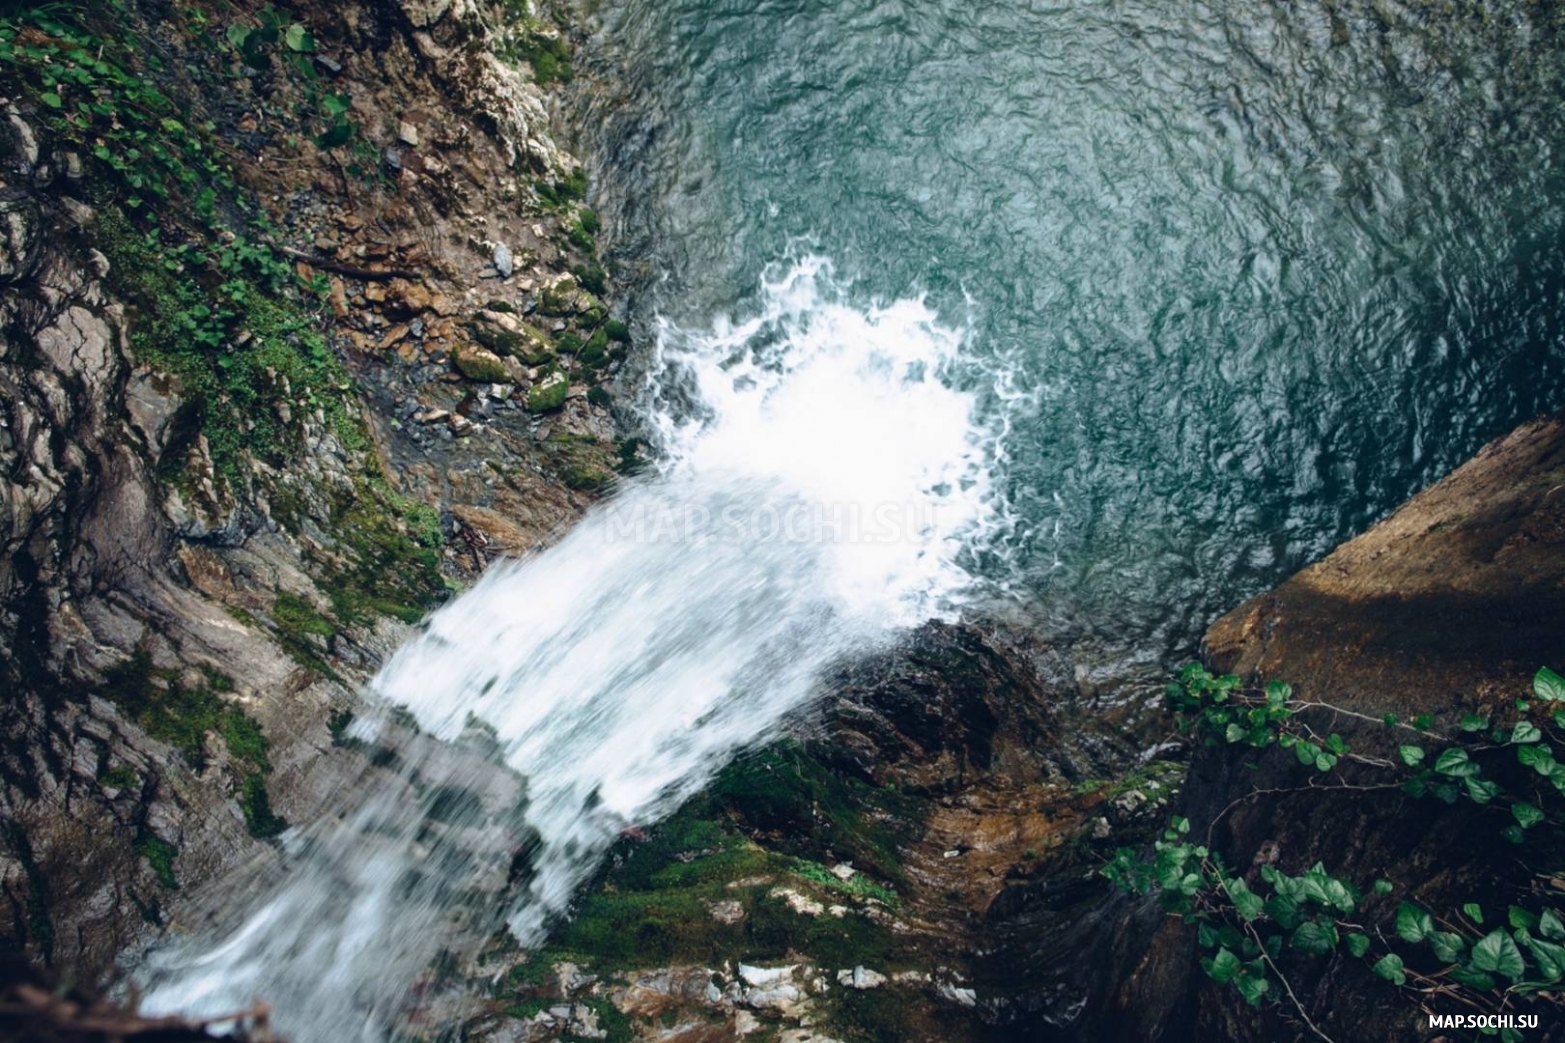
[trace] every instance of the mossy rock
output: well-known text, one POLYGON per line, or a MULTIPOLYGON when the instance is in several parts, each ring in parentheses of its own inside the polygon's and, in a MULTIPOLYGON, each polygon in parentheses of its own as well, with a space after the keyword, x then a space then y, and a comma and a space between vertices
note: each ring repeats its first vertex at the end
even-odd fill
POLYGON ((486 349, 468 346, 455 353, 454 360, 457 369, 465 377, 471 380, 484 383, 506 383, 509 379, 508 373, 500 357, 493 352, 486 349))
POLYGON ((530 366, 544 365, 557 356, 556 347, 546 335, 511 315, 502 312, 488 311, 469 326, 474 337, 482 346, 497 355, 515 357, 530 366))
POLYGON ((573 315, 592 316, 590 324, 594 325, 606 315, 606 309, 595 294, 581 287, 574 276, 566 276, 542 292, 538 304, 538 311, 546 315, 561 316, 573 315))
POLYGON ((569 380, 565 373, 556 370, 546 375, 527 392, 526 402, 528 409, 533 412, 547 412, 561 408, 566 400, 569 390, 569 380))
POLYGON ((600 328, 589 338, 580 355, 583 362, 589 365, 597 365, 605 361, 608 355, 609 336, 605 329, 600 328))

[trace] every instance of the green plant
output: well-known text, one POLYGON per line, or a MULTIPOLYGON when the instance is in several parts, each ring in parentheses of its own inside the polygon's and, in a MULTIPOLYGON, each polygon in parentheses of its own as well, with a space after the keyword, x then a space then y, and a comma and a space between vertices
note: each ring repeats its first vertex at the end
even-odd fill
MULTIPOLYGON (((1149 854, 1121 847, 1101 872, 1131 893, 1156 892, 1169 912, 1196 922, 1203 969, 1217 983, 1234 985, 1251 1005, 1285 997, 1317 1037, 1328 1038, 1311 1020, 1278 966, 1284 951, 1318 957, 1339 952, 1368 961, 1373 974, 1396 986, 1450 995, 1472 1009, 1498 1014, 1530 999, 1559 1004, 1559 984, 1565 980, 1565 925, 1555 909, 1510 906, 1505 924, 1485 928, 1482 908, 1472 901, 1439 917, 1408 901, 1400 903, 1393 924, 1377 924, 1367 917, 1370 899, 1392 893, 1393 884, 1377 879, 1367 889, 1332 874, 1319 862, 1297 877, 1265 864, 1254 875, 1230 868, 1209 843, 1222 814, 1208 826, 1206 844, 1190 839, 1188 820, 1176 816, 1149 854)), ((1258 691, 1194 664, 1183 669, 1167 693, 1184 730, 1207 743, 1290 748, 1301 766, 1330 780, 1312 783, 1311 789, 1400 789, 1412 797, 1430 796, 1449 804, 1465 799, 1502 817, 1501 835, 1523 846, 1534 829, 1558 830, 1557 799, 1565 790, 1565 768, 1554 761, 1551 742, 1565 733, 1565 679, 1545 666, 1533 678, 1533 697, 1514 701, 1518 719, 1502 726, 1474 714, 1461 718, 1456 735, 1431 732, 1432 719, 1405 726, 1389 715, 1378 723, 1413 741, 1397 742, 1395 759, 1357 753, 1335 733, 1320 737, 1298 714, 1311 707, 1349 710, 1296 700, 1289 686, 1273 682, 1258 691), (1344 759, 1386 778, 1370 784, 1334 778, 1344 759), (1514 771, 1501 769, 1508 760, 1521 771, 1514 771)), ((1521 1039, 1518 1031, 1500 1029, 1503 1040, 1521 1039)))
POLYGON ((179 852, 174 846, 149 832, 143 832, 134 843, 135 850, 144 858, 161 884, 171 890, 177 889, 177 880, 173 867, 173 861, 179 852))
POLYGON ((278 65, 299 82, 304 98, 302 119, 312 131, 315 142, 320 148, 329 150, 350 144, 360 132, 360 126, 349 117, 351 99, 345 95, 326 91, 312 57, 317 44, 308 29, 268 5, 257 14, 257 25, 249 26, 236 22, 227 27, 225 39, 242 65, 259 70, 278 65))
POLYGON ((106 671, 101 693, 150 735, 174 747, 193 768, 203 768, 208 763, 207 738, 214 733, 222 738, 228 757, 229 768, 238 786, 238 800, 252 833, 258 837, 273 836, 286 825, 271 813, 264 783, 271 770, 267 742, 256 721, 222 697, 233 689, 230 678, 210 671, 202 683, 193 687, 183 683, 175 672, 156 668, 146 650, 138 650, 126 661, 106 671))

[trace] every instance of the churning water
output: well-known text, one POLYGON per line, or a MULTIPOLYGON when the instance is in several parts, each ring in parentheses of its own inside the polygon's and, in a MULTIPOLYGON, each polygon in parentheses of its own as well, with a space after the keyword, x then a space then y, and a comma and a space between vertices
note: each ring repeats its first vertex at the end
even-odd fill
POLYGON ((595 48, 618 65, 605 80, 626 87, 584 100, 602 204, 621 243, 622 266, 655 274, 649 306, 687 322, 733 308, 751 294, 756 273, 805 236, 863 293, 888 298, 926 292, 929 307, 972 324, 963 353, 1006 379, 1012 394, 983 405, 1004 418, 995 485, 1013 506, 1011 535, 984 548, 982 573, 1120 648, 1185 656, 1213 617, 1324 554, 1523 419, 1565 403, 1565 189, 1558 160, 1565 138, 1565 7, 1522 0, 597 0, 604 26, 595 48))
POLYGON ((955 612, 970 592, 964 560, 997 516, 987 481, 993 437, 976 424, 975 397, 950 387, 963 336, 914 299, 861 308, 849 304, 824 261, 807 256, 764 281, 758 313, 695 333, 664 327, 646 405, 665 454, 659 475, 627 487, 551 548, 527 560, 496 566, 389 661, 370 686, 376 699, 411 711, 421 735, 389 713, 354 724, 350 734, 377 762, 396 759, 396 771, 375 770, 351 787, 341 809, 285 839, 286 863, 219 883, 212 900, 242 906, 216 933, 153 954, 149 1008, 216 1013, 237 1010, 259 995, 275 1004, 278 1029, 299 1042, 377 1037, 408 1014, 410 985, 439 953, 470 954, 503 920, 522 943, 537 943, 623 830, 671 812, 737 752, 762 739, 806 700, 825 665, 881 644, 902 628, 955 612))

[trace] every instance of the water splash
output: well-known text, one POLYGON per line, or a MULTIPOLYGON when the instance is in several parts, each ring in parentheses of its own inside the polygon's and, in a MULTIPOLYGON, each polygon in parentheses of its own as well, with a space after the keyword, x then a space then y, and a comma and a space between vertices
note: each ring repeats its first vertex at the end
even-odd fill
POLYGON ((469 951, 503 915, 522 944, 537 944, 624 829, 668 814, 737 752, 764 739, 810 696, 824 666, 887 641, 900 628, 956 611, 970 592, 963 549, 990 523, 989 440, 976 420, 977 398, 951 385, 963 332, 947 328, 919 299, 855 308, 825 262, 812 256, 764 280, 757 315, 693 333, 663 323, 644 403, 665 459, 655 476, 630 484, 545 553, 492 568, 473 589, 430 617, 423 632, 388 661, 371 686, 376 699, 410 710, 423 734, 412 737, 386 713, 355 726, 356 741, 397 751, 402 763, 393 784, 362 782, 342 815, 292 835, 281 878, 259 882, 243 921, 220 945, 171 949, 152 960, 150 1007, 211 1013, 263 996, 275 1003, 279 1027, 294 1040, 376 1038, 408 1010, 408 987, 439 950, 469 951))

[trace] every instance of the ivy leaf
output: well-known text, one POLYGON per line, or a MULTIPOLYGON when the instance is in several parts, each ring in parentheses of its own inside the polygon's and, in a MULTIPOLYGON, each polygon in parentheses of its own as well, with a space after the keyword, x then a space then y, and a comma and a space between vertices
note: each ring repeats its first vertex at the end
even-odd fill
POLYGON ((60 109, 63 105, 63 101, 60 95, 54 92, 46 92, 40 95, 40 100, 49 107, 55 109, 60 109))
POLYGON ((1475 970, 1470 967, 1455 967, 1449 972, 1449 976, 1459 983, 1479 991, 1488 991, 1494 989, 1496 985, 1495 979, 1489 974, 1475 970))
POLYGON ((1403 969, 1403 959, 1395 953, 1388 953, 1373 965, 1373 972, 1378 976, 1399 986, 1405 983, 1406 978, 1403 969))
POLYGON ((1529 936, 1524 939, 1524 944, 1538 966, 1543 977, 1550 982, 1556 982, 1565 976, 1565 946, 1529 936))
POLYGON ((315 45, 312 37, 302 25, 295 23, 288 26, 283 37, 285 45, 294 52, 305 52, 312 51, 315 45))
POLYGON ((1436 958, 1444 962, 1456 962, 1461 958, 1466 946, 1466 940, 1459 934, 1453 932, 1433 931, 1427 935, 1427 940, 1436 958))
POLYGON ((1525 835, 1520 827, 1513 825, 1505 826, 1500 832, 1502 837, 1512 844, 1521 844, 1525 842, 1525 835))
POLYGON ((1410 767, 1417 767, 1425 760, 1425 751, 1417 745, 1401 745, 1398 749, 1399 755, 1404 764, 1410 767))
POLYGON ((1265 688, 1266 700, 1270 706, 1279 707, 1285 704, 1292 695, 1292 690, 1289 684, 1278 681, 1270 681, 1265 688))
POLYGON ((1389 894, 1393 891, 1394 886, 1389 880, 1381 879, 1377 879, 1372 886, 1373 892, 1378 895, 1385 895, 1389 894))
POLYGON ((1540 917, 1538 929, 1546 938, 1557 940, 1565 940, 1565 926, 1555 912, 1551 909, 1543 912, 1540 917))
POLYGON ((1517 750, 1517 761, 1524 766, 1534 767, 1539 774, 1547 775, 1555 762, 1550 746, 1539 744, 1522 745, 1517 750))
POLYGON ((1354 932, 1347 935, 1346 940, 1347 949, 1355 958, 1362 958, 1368 950, 1370 945, 1370 938, 1366 935, 1358 932, 1354 932))
POLYGON ((1225 739, 1230 744, 1239 742, 1245 737, 1245 729, 1238 724, 1230 723, 1225 730, 1225 739))
POLYGON ((1530 828, 1543 820, 1545 816, 1541 810, 1530 804, 1523 802, 1518 802, 1512 805, 1511 811, 1518 824, 1524 829, 1530 828))
POLYGON ((1465 732, 1474 732, 1482 730, 1487 724, 1487 719, 1483 716, 1475 714, 1466 714, 1461 718, 1460 725, 1461 730, 1465 732))
POLYGON ((1439 756, 1435 764, 1435 770, 1439 773, 1453 777, 1466 777, 1477 774, 1479 770, 1478 766, 1472 763, 1466 750, 1459 747, 1455 747, 1447 750, 1439 756))
POLYGON ((1297 928, 1291 939, 1292 947, 1311 954, 1320 955, 1331 951, 1336 946, 1338 939, 1336 927, 1316 921, 1306 921, 1297 928))
POLYGON ((1243 879, 1235 878, 1225 882, 1225 887, 1238 913, 1246 922, 1253 921, 1262 914, 1264 907, 1263 899, 1251 891, 1243 879))
POLYGON ((1285 929, 1290 930, 1299 924, 1301 917, 1297 902, 1290 896, 1278 894, 1266 899, 1264 905, 1264 910, 1267 915, 1285 929))
POLYGON ((1232 952, 1225 947, 1218 950, 1217 954, 1206 962, 1205 970, 1210 977, 1219 984, 1226 984, 1234 979, 1238 974, 1241 968, 1240 959, 1232 952))
POLYGON ((1508 908, 1507 919, 1512 928, 1522 931, 1530 931, 1538 927, 1538 916, 1529 911, 1513 905, 1508 908))
POLYGON ((1510 737, 1510 741, 1515 744, 1536 743, 1542 738, 1541 730, 1529 722, 1520 720, 1515 726, 1510 737))
POLYGON ((1472 953, 1471 966, 1478 971, 1488 973, 1497 973, 1513 981, 1520 980, 1526 972, 1525 963, 1513 939, 1502 929, 1496 929, 1475 944, 1472 953))
POLYGON ((1463 913, 1471 920, 1475 923, 1481 925, 1483 922, 1483 914, 1480 906, 1476 903, 1463 903, 1462 909, 1463 913))
POLYGON ((1396 930, 1399 937, 1410 943, 1416 944, 1422 942, 1434 928, 1431 915, 1408 902, 1403 902, 1399 907, 1396 918, 1396 930))
POLYGON ((1265 977, 1248 975, 1238 979, 1236 985, 1248 1004, 1252 1006, 1258 1006, 1262 998, 1269 989, 1269 981, 1265 977))
POLYGON ((1546 667, 1541 667, 1534 676, 1533 687, 1535 695, 1540 699, 1552 702, 1565 701, 1565 677, 1546 667))
POLYGON ((1473 776, 1468 776, 1464 780, 1469 796, 1477 804, 1487 804, 1499 794, 1499 786, 1495 783, 1473 776))

